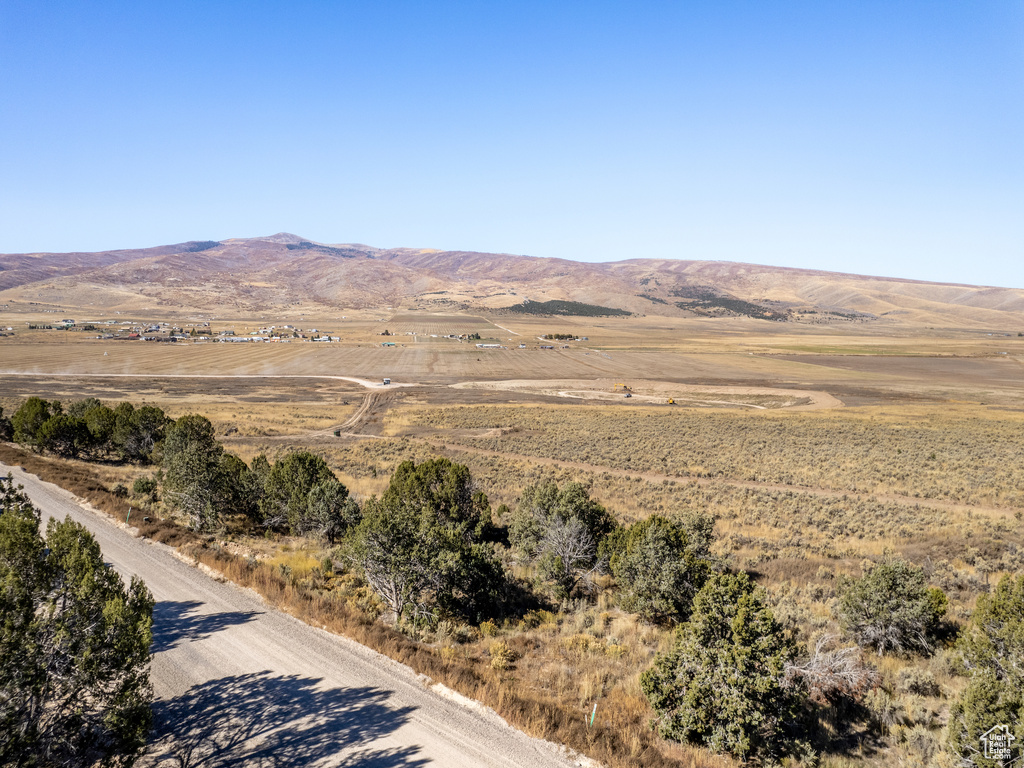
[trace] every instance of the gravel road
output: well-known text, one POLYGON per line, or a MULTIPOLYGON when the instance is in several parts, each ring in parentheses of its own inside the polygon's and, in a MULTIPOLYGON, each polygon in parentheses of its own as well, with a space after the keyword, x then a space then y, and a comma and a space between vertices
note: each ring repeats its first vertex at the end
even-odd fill
POLYGON ((382 768, 435 765, 455 768, 484 766, 558 768, 585 763, 561 756, 553 746, 512 729, 490 710, 426 686, 410 669, 353 642, 313 628, 267 606, 255 593, 213 579, 178 559, 167 546, 140 539, 102 515, 82 507, 71 493, 15 468, 0 463, 0 474, 12 473, 46 517, 68 515, 94 533, 106 559, 123 577, 142 576, 156 598, 152 674, 156 727, 150 752, 139 765, 184 768, 339 766, 382 768))

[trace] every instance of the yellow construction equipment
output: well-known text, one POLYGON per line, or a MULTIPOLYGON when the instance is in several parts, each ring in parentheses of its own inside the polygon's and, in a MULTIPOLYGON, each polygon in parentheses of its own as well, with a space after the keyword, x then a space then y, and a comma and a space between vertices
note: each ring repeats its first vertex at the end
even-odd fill
POLYGON ((675 402, 673 398, 669 398, 667 402, 669 403, 667 404, 675 404, 675 402))

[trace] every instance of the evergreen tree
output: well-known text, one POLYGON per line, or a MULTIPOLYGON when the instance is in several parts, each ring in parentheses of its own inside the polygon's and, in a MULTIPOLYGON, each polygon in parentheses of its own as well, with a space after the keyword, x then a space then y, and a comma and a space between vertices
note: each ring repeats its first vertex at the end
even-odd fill
POLYGON ((12 418, 13 434, 14 441, 32 447, 37 450, 43 450, 38 441, 37 434, 43 424, 53 416, 61 412, 61 404, 57 401, 50 402, 38 397, 30 397, 21 405, 12 418))
POLYGON ((475 490, 469 468, 443 457, 426 461, 418 465, 408 460, 398 466, 381 498, 383 502, 419 518, 424 525, 437 525, 446 528, 451 534, 468 542, 481 540, 488 536, 492 525, 490 508, 486 495, 475 490))
POLYGON ((984 757, 980 738, 992 728, 1001 725, 1006 725, 1015 736, 1014 746, 1016 759, 1021 757, 1024 740, 1024 573, 1015 577, 1004 576, 992 593, 980 596, 970 622, 956 644, 965 670, 971 677, 971 681, 950 710, 948 747, 960 760, 962 765, 989 768, 1001 768, 1001 763, 984 757))
POLYGON ((40 516, 10 476, 0 479, 0 633, 0 765, 70 766, 87 765, 130 766, 142 752, 151 723, 149 670, 153 597, 137 577, 127 589, 115 571, 107 567, 95 539, 82 527, 70 520, 48 522, 45 541, 39 533, 40 516))
POLYGON ((947 599, 940 589, 929 589, 923 570, 899 558, 890 558, 870 569, 862 578, 847 582, 840 599, 839 617, 842 627, 862 646, 874 648, 880 656, 887 652, 902 654, 912 652, 931 653, 934 637, 946 612, 947 599))
POLYGON ((60 456, 67 458, 77 457, 83 450, 87 450, 92 445, 92 436, 84 420, 75 417, 65 412, 51 417, 39 428, 36 434, 36 443, 39 447, 53 452, 60 456))
POLYGON ((625 533, 621 548, 611 559, 611 568, 620 589, 620 602, 624 610, 638 613, 645 621, 678 623, 687 619, 694 597, 711 573, 712 558, 708 547, 710 543, 699 535, 691 535, 684 523, 655 515, 631 526, 625 533))
POLYGON ((114 410, 114 425, 111 436, 113 446, 123 460, 144 463, 156 460, 155 453, 171 422, 160 408, 153 406, 142 406, 136 409, 130 402, 121 402, 114 410))
POLYGON ((617 528, 613 517, 602 505, 590 498, 587 487, 571 481, 560 489, 554 482, 547 482, 525 488, 517 507, 510 516, 508 532, 510 544, 516 549, 520 557, 536 566, 539 577, 546 582, 557 597, 566 597, 591 574, 604 568, 608 564, 602 554, 602 541, 617 528))
POLYGON ((359 522, 360 514, 358 504, 350 498, 346 486, 334 479, 330 479, 314 485, 307 499, 307 508, 302 520, 301 533, 306 535, 311 534, 323 539, 333 546, 335 542, 346 530, 359 522))
POLYGON ((224 451, 222 446, 217 442, 212 425, 205 417, 190 414, 181 417, 168 429, 164 447, 163 464, 166 490, 165 497, 171 505, 184 513, 190 527, 200 531, 214 530, 220 523, 220 502, 223 496, 224 484, 221 462, 224 451))
POLYGON ((13 440, 14 434, 14 429, 11 419, 4 416, 3 406, 0 406, 0 442, 5 442, 13 440))
POLYGON ((108 407, 101 404, 87 409, 82 417, 90 433, 92 446, 95 452, 103 453, 111 450, 111 441, 116 424, 116 419, 114 411, 108 407))
POLYGON ((296 451, 275 463, 268 474, 263 488, 264 492, 260 510, 264 525, 270 528, 280 528, 286 525, 295 536, 304 530, 310 492, 318 484, 337 479, 324 460, 315 454, 305 451, 296 451))
POLYGON ((81 420, 85 419, 85 415, 91 408, 102 406, 102 403, 97 398, 91 397, 75 401, 69 404, 65 410, 68 415, 81 420))
POLYGON ((656 714, 658 731, 667 739, 703 745, 714 751, 727 753, 741 759, 775 755, 785 751, 784 729, 795 718, 800 699, 784 684, 785 666, 796 657, 797 649, 792 637, 778 624, 766 602, 763 590, 757 588, 746 574, 713 574, 696 596, 689 621, 677 629, 672 650, 657 657, 653 666, 641 675, 641 687, 656 714))
POLYGON ((441 615, 479 621, 500 611, 506 582, 503 571, 483 538, 490 525, 487 498, 473 491, 467 467, 437 458, 420 464, 402 463, 382 497, 369 499, 362 508, 362 519, 350 535, 347 549, 349 561, 363 573, 371 587, 386 604, 395 620, 406 618, 434 620, 441 615))

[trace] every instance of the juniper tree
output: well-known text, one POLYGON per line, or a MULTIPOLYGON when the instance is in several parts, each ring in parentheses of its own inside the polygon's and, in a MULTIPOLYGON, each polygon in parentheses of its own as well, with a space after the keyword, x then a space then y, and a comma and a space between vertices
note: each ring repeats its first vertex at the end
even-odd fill
POLYGON ((992 593, 981 595, 970 621, 956 645, 964 669, 970 676, 970 682, 950 709, 948 746, 964 766, 995 768, 1001 765, 998 761, 985 758, 979 738, 993 727, 1004 725, 1015 735, 1016 753, 1020 757, 1020 745, 1024 744, 1024 573, 1015 577, 1005 575, 992 593))
POLYGON ((289 454, 271 467, 263 485, 263 498, 260 504, 260 513, 267 528, 280 528, 287 525, 293 534, 302 533, 310 493, 317 484, 337 479, 322 458, 307 451, 297 451, 289 454))
POLYGON ((37 434, 42 425, 54 415, 61 413, 61 405, 59 401, 52 402, 34 396, 27 399, 12 416, 13 436, 14 441, 41 450, 37 434))
POLYGON ((349 497, 348 489, 340 482, 332 478, 314 485, 307 498, 306 511, 302 518, 300 532, 307 535, 311 534, 323 539, 331 546, 349 528, 359 522, 360 511, 357 503, 349 497))
POLYGON ((874 649, 880 656, 887 652, 906 654, 912 652, 931 653, 935 634, 946 611, 947 599, 941 590, 929 588, 922 569, 899 558, 892 558, 874 566, 861 578, 847 582, 841 596, 838 614, 841 625, 860 645, 874 649))
POLYGON ((151 724, 149 670, 153 597, 137 577, 126 588, 117 573, 106 566, 96 540, 81 526, 68 519, 48 522, 45 540, 39 533, 40 515, 10 476, 0 479, 0 739, 0 765, 68 766, 89 765, 130 766, 142 751, 151 724))
POLYGON ((476 622, 498 613, 506 579, 489 546, 483 538, 490 525, 487 497, 474 491, 467 467, 439 458, 420 464, 402 462, 381 498, 372 497, 363 505, 361 522, 354 528, 347 542, 347 557, 386 604, 394 619, 415 618, 431 620, 448 615, 476 622))
POLYGON ((0 406, 0 442, 13 441, 14 431, 13 425, 10 419, 4 416, 3 406, 0 406))
POLYGON ((212 424, 204 417, 192 413, 179 418, 168 430, 164 448, 163 463, 165 482, 165 497, 173 507, 184 513, 190 527, 195 530, 206 531, 216 528, 220 520, 219 504, 224 485, 221 461, 224 453, 223 447, 216 441, 212 424))
POLYGON ((696 744, 743 759, 785 752, 785 726, 794 720, 799 703, 796 690, 786 685, 785 670, 798 651, 794 641, 773 616, 762 591, 744 574, 713 574, 694 599, 692 614, 688 622, 677 629, 672 649, 656 658, 654 665, 641 675, 641 688, 655 712, 657 728, 664 738, 696 744))
POLYGON ((602 505, 590 498, 587 487, 571 481, 560 489, 553 481, 525 488, 515 511, 509 517, 509 541, 520 557, 536 566, 539 577, 547 582, 558 597, 566 597, 591 574, 608 565, 602 556, 601 542, 617 527, 613 517, 602 505))
POLYGON ((620 589, 620 604, 625 610, 637 613, 646 621, 675 623, 687 619, 694 597, 711 573, 712 559, 708 546, 710 542, 704 536, 691 534, 684 522, 655 515, 629 527, 622 538, 620 548, 611 559, 611 568, 620 589))

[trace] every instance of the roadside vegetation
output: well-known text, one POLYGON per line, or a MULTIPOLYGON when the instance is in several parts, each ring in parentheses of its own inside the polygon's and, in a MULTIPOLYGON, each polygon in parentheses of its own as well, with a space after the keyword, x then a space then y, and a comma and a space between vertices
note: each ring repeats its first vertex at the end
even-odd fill
POLYGON ((153 596, 138 578, 126 588, 118 574, 104 563, 98 544, 87 530, 70 520, 48 522, 44 536, 40 532, 40 514, 10 476, 0 478, 0 725, 0 764, 7 766, 130 766, 144 750, 152 721, 149 670, 153 596))
MULTIPOLYGON (((982 725, 997 715, 1020 732, 1020 623, 1024 562, 1019 516, 989 512, 968 517, 948 507, 844 495, 844 483, 862 484, 856 493, 891 489, 876 462, 929 450, 971 474, 971 482, 933 472, 936 501, 1014 500, 1019 469, 1009 423, 953 418, 954 437, 926 421, 790 414, 786 416, 639 412, 606 418, 588 408, 588 439, 565 444, 583 410, 550 408, 481 408, 413 410, 413 422, 441 430, 511 428, 499 438, 444 432, 450 450, 408 436, 309 448, 235 441, 228 452, 205 417, 189 413, 163 425, 163 436, 145 458, 128 459, 112 449, 79 452, 91 465, 36 459, 50 473, 77 466, 88 479, 105 467, 111 480, 83 493, 123 519, 129 504, 146 515, 139 529, 183 545, 190 554, 303 618, 341 631, 492 707, 520 728, 587 753, 608 765, 726 765, 733 761, 803 765, 987 765, 976 753, 982 725), (712 482, 643 479, 670 448, 718 462, 720 478, 712 482), (819 488, 735 486, 729 479, 799 477, 811 466, 819 488), (865 457, 832 467, 833 444, 846 440, 865 457), (593 463, 594 470, 538 465, 532 456, 593 463), (739 455, 748 454, 755 469, 740 478, 739 455)), ((64 454, 28 435, 16 412, 11 428, 37 453, 64 454)), ((77 407, 48 404, 51 417, 77 407)))

